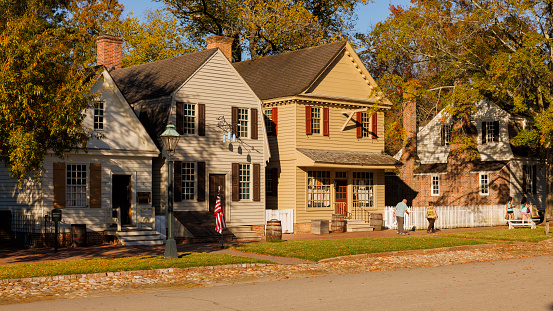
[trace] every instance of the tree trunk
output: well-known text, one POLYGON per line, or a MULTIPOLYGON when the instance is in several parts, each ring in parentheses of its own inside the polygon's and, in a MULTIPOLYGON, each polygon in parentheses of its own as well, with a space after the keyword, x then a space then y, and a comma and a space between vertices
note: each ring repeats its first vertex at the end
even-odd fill
POLYGON ((549 231, 549 222, 552 218, 553 206, 553 193, 552 189, 553 183, 553 153, 550 147, 547 149, 546 174, 547 178, 546 179, 547 182, 546 189, 545 212, 544 215, 545 231, 545 235, 548 235, 549 231))

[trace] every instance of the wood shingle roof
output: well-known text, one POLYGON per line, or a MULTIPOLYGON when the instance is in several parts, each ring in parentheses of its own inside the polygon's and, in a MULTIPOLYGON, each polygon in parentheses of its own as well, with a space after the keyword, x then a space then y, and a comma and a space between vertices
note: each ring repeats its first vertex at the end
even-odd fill
POLYGON ((401 164, 391 156, 383 153, 373 152, 344 151, 340 150, 325 150, 311 149, 297 148, 297 151, 304 155, 316 163, 324 163, 350 165, 365 165, 388 166, 393 166, 401 164))
POLYGON ((161 97, 169 95, 179 87, 209 58, 218 50, 214 48, 211 49, 157 61, 115 70, 109 73, 113 79, 129 104, 133 104, 141 100, 161 97))
POLYGON ((300 94, 309 88, 311 85, 344 48, 346 45, 346 40, 304 49, 284 53, 241 62, 233 64, 235 68, 260 99, 264 100, 296 95, 300 94))

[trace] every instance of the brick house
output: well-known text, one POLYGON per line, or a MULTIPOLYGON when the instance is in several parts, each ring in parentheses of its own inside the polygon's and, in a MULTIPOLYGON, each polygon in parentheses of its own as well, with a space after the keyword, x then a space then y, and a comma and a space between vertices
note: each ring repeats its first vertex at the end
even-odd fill
POLYGON ((463 128, 460 122, 454 123, 445 110, 440 111, 429 123, 418 129, 416 121, 416 103, 408 103, 404 110, 404 126, 406 134, 405 147, 394 157, 404 164, 396 173, 388 173, 386 177, 386 205, 394 205, 405 196, 412 206, 424 206, 433 201, 437 205, 501 205, 506 203, 509 197, 513 197, 514 202, 518 205, 523 197, 527 197, 528 201, 534 204, 542 211, 545 206, 545 168, 538 163, 535 158, 530 157, 528 148, 511 145, 511 139, 526 126, 525 118, 512 115, 490 102, 484 100, 474 104, 477 108, 463 128), (465 153, 454 156, 453 151, 460 146, 451 143, 452 137, 457 130, 462 130, 476 141, 479 156, 476 160, 468 162, 463 160, 465 153))

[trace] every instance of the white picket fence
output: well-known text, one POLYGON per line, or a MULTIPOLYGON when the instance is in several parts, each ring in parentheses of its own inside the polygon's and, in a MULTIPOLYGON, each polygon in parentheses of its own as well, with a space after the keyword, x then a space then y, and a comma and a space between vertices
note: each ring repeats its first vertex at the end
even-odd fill
MULTIPOLYGON (((438 218, 435 224, 435 228, 464 228, 473 227, 496 226, 503 226, 507 224, 504 218, 506 210, 504 205, 477 205, 473 206, 435 206, 438 218)), ((404 223, 404 229, 408 230, 414 226, 418 229, 424 229, 428 227, 428 222, 426 218, 426 207, 408 207, 409 215, 405 214, 404 223)), ((385 226, 392 229, 397 229, 397 223, 395 217, 393 217, 393 206, 386 206, 383 217, 385 226)), ((520 211, 515 209, 515 219, 520 218, 520 211)))

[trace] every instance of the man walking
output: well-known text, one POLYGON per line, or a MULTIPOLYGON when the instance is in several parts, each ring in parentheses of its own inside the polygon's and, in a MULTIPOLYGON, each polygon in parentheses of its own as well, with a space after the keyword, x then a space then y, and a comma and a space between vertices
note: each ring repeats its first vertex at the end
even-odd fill
POLYGON ((409 216, 409 211, 406 209, 408 208, 406 204, 408 200, 404 199, 402 201, 398 203, 394 209, 394 217, 396 217, 398 230, 397 234, 404 235, 409 233, 403 230, 404 224, 404 215, 406 212, 409 216))

